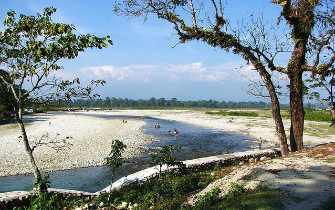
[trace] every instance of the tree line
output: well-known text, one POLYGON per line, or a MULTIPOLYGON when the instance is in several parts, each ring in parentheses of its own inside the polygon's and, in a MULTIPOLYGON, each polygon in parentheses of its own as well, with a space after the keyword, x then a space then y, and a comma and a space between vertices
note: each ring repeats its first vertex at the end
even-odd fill
POLYGON ((68 101, 64 101, 60 103, 59 107, 78 107, 82 108, 86 107, 95 108, 132 108, 153 108, 173 107, 200 108, 228 108, 226 109, 235 108, 244 108, 267 109, 272 107, 269 104, 261 101, 245 101, 237 102, 231 101, 225 102, 227 101, 207 100, 192 100, 184 101, 175 99, 177 98, 172 98, 168 100, 162 97, 157 99, 153 97, 147 100, 141 99, 136 100, 125 98, 106 97, 105 99, 91 99, 93 100, 85 99, 76 99, 68 101))

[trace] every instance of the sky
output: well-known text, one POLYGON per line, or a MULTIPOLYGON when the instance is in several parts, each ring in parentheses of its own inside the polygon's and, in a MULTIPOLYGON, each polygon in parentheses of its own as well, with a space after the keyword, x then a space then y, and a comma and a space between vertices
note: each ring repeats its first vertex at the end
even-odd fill
MULTIPOLYGON (((62 60, 59 64, 65 68, 57 72, 58 76, 71 79, 78 77, 84 83, 93 79, 104 79, 107 83, 95 91, 103 98, 110 97, 136 99, 164 98, 168 100, 174 98, 181 100, 207 100, 211 99, 221 101, 258 101, 262 100, 244 92, 242 88, 246 89, 250 83, 235 70, 242 66, 241 71, 248 73, 252 68, 239 56, 211 47, 200 41, 193 41, 177 45, 178 39, 174 34, 172 25, 153 16, 145 22, 140 18, 129 20, 125 17, 117 16, 113 11, 114 0, 23 0, 0 0, 0 22, 4 21, 9 10, 14 10, 17 14, 34 15, 38 13, 43 13, 43 8, 51 6, 57 8, 57 12, 52 15, 53 22, 69 23, 74 24, 80 34, 90 34, 98 36, 110 36, 114 44, 105 49, 89 49, 79 55, 76 59, 68 60, 62 60)), ((270 0, 251 1, 247 0, 229 0, 226 9, 228 18, 233 22, 244 17, 248 16, 252 13, 265 12, 265 17, 274 20, 279 16, 279 6, 270 4, 270 0)), ((4 31, 4 26, 0 24, 0 31, 4 31)))

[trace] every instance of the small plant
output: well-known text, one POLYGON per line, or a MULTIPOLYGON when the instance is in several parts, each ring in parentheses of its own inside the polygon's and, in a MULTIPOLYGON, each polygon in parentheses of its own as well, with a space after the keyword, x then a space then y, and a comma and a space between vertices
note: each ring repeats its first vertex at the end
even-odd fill
POLYGON ((123 163, 124 162, 124 158, 122 158, 122 154, 126 148, 126 144, 125 146, 122 141, 117 140, 113 140, 112 142, 110 154, 109 154, 110 156, 106 158, 106 165, 107 163, 110 167, 111 166, 112 174, 112 178, 111 185, 113 182, 113 180, 115 173, 123 163))
POLYGON ((260 116, 257 113, 253 112, 238 111, 234 111, 220 110, 221 111, 213 112, 206 112, 206 114, 220 115, 225 116, 244 116, 255 117, 260 116))
POLYGON ((199 196, 198 202, 197 200, 195 204, 196 209, 205 209, 214 204, 218 202, 219 200, 220 189, 218 188, 216 188, 202 196, 199 196))
POLYGON ((229 202, 234 200, 244 193, 245 189, 244 191, 244 185, 240 185, 234 182, 233 181, 230 185, 230 189, 228 193, 225 197, 225 201, 226 200, 229 202))
POLYGON ((151 154, 150 157, 152 160, 152 162, 148 164, 151 166, 155 166, 158 165, 159 167, 159 176, 160 176, 162 172, 162 168, 165 163, 168 167, 173 166, 183 167, 184 165, 184 163, 180 161, 177 161, 175 156, 173 154, 174 151, 180 151, 181 148, 179 146, 171 145, 165 145, 159 152, 155 154, 151 154))
POLYGON ((50 186, 51 181, 50 183, 49 178, 49 174, 47 174, 42 178, 43 177, 39 178, 41 179, 37 178, 33 181, 35 182, 33 182, 36 188, 37 189, 41 189, 40 193, 41 192, 47 192, 47 190, 50 186))
POLYGON ((327 163, 335 163, 335 158, 330 159, 326 160, 327 163))

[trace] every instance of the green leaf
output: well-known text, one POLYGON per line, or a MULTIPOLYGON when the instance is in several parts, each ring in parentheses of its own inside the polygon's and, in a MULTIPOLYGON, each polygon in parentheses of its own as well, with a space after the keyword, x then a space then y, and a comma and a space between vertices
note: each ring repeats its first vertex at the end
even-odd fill
POLYGON ((283 7, 284 6, 287 4, 287 1, 284 1, 280 3, 283 7))

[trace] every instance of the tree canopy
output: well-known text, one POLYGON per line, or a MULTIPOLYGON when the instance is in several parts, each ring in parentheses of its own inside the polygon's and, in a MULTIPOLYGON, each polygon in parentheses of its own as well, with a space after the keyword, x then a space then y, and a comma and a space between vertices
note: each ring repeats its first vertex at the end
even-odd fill
POLYGON ((67 99, 74 97, 91 96, 95 86, 105 82, 101 80, 92 81, 90 85, 86 87, 81 87, 79 79, 75 79, 72 81, 58 78, 52 73, 63 68, 62 66, 58 65, 58 61, 62 59, 73 59, 88 48, 96 48, 101 49, 112 43, 109 36, 103 37, 98 37, 89 34, 77 35, 75 26, 71 24, 57 23, 53 22, 51 18, 52 14, 56 12, 56 8, 49 7, 44 9, 43 15, 38 13, 36 16, 28 16, 21 14, 18 19, 15 11, 9 11, 4 22, 5 30, 0 32, 0 69, 1 67, 0 82, 2 93, 8 94, 15 113, 16 120, 21 130, 22 139, 38 184, 37 187, 39 191, 43 191, 43 181, 40 172, 32 154, 33 150, 30 144, 27 136, 22 118, 22 111, 26 100, 32 102, 38 99, 42 100, 59 99, 67 99))

